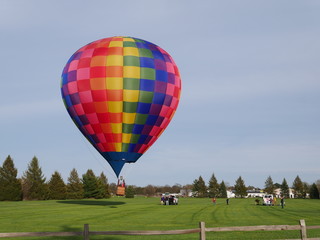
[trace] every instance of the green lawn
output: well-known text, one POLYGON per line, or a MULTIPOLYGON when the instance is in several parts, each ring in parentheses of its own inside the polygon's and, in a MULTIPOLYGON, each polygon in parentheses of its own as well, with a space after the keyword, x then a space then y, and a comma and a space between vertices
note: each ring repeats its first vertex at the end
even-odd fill
MULTIPOLYGON (((83 224, 88 223, 92 231, 125 230, 168 230, 197 228, 200 221, 204 221, 207 227, 230 226, 277 225, 297 225, 300 219, 305 219, 307 225, 320 225, 320 200, 287 199, 285 209, 278 206, 263 206, 254 204, 254 199, 230 199, 230 205, 226 205, 225 199, 217 199, 217 205, 213 205, 210 199, 180 198, 179 206, 161 206, 159 198, 140 198, 128 199, 120 197, 115 197, 110 199, 98 200, 80 200, 46 201, 0 202, 0 232, 14 232, 83 231, 83 224)), ((264 239, 299 238, 299 231, 278 231, 276 232, 249 232, 207 233, 207 239, 264 239)), ((171 240, 176 239, 181 240, 198 239, 198 234, 181 235, 143 236, 91 236, 90 239, 128 240, 133 239, 149 240, 158 239, 171 240)), ((320 229, 315 230, 308 230, 308 237, 320 237, 320 229)), ((64 239, 68 240, 83 239, 80 237, 47 237, 48 240, 64 239)), ((28 240, 41 238, 24 238, 28 240)), ((0 238, 4 240, 13 238, 0 238)))

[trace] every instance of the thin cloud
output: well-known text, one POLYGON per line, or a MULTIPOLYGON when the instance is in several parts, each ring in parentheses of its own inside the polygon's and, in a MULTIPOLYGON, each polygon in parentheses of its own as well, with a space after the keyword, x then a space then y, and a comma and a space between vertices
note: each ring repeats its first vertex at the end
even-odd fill
POLYGON ((62 104, 60 99, 58 99, 53 100, 47 100, 32 102, 21 102, 13 104, 9 104, 0 106, 1 117, 1 121, 6 121, 23 120, 37 118, 45 117, 46 116, 56 114, 62 112, 63 108, 63 104, 62 104))

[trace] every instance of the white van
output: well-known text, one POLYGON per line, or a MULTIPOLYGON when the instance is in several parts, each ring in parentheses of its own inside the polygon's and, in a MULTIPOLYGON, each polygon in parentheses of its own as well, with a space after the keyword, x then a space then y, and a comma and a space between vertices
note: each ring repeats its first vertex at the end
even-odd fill
POLYGON ((263 205, 272 206, 274 205, 273 200, 274 199, 273 195, 269 194, 264 196, 263 197, 263 205))

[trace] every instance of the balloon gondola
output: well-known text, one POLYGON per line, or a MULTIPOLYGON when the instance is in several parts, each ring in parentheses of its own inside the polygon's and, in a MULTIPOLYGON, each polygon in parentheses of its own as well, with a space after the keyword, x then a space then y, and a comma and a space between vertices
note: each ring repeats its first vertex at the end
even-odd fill
POLYGON ((118 180, 116 192, 117 197, 118 196, 123 196, 125 195, 125 191, 126 187, 124 178, 121 176, 118 180))
POLYGON ((164 50, 155 44, 141 39, 130 37, 111 37, 98 40, 85 45, 74 53, 65 66, 62 74, 61 91, 65 106, 70 116, 80 131, 96 149, 108 162, 118 177, 125 163, 132 163, 137 161, 158 138, 168 125, 176 110, 180 99, 181 81, 178 69, 172 57, 164 50))

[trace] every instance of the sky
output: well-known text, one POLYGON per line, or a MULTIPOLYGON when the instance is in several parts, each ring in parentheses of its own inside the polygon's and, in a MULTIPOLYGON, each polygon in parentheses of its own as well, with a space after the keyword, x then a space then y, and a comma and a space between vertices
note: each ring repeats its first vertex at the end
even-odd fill
POLYGON ((297 175, 305 182, 312 183, 320 178, 320 67, 320 2, 316 0, 273 0, 267 1, 245 0, 216 1, 166 0, 159 1, 141 0, 121 0, 117 1, 97 0, 90 1, 76 0, 63 1, 19 0, 1 0, 0 8, 0 164, 10 155, 13 159, 20 177, 34 156, 38 158, 43 173, 48 180, 54 171, 58 171, 66 180, 72 169, 76 168, 80 176, 90 168, 98 175, 103 171, 111 182, 116 182, 116 177, 109 165, 81 134, 71 120, 63 104, 60 92, 60 81, 63 68, 70 56, 81 47, 98 39, 115 36, 131 36, 149 41, 166 50, 174 59, 180 71, 182 82, 182 91, 179 107, 169 126, 153 146, 135 164, 126 164, 122 172, 127 184, 140 186, 157 185, 190 184, 201 175, 207 183, 214 173, 219 182, 224 181, 232 186, 240 175, 247 185, 263 188, 266 177, 271 176, 274 182, 281 183, 285 177, 290 186, 297 175))

